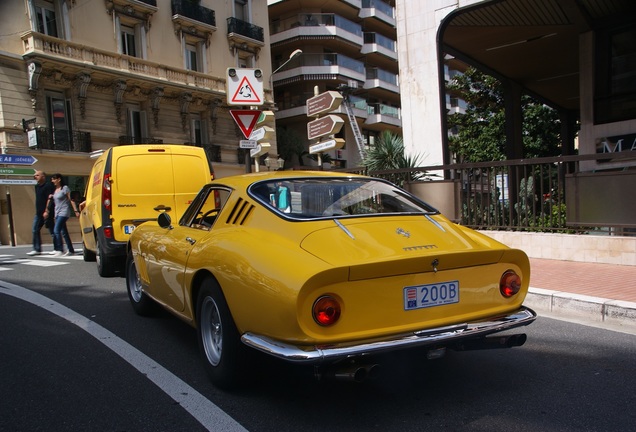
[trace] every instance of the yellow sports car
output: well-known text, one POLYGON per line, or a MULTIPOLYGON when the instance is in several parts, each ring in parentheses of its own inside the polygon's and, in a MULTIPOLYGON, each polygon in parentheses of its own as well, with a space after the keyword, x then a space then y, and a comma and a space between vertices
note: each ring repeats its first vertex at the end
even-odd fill
POLYGON ((452 223, 433 208, 393 184, 376 178, 330 172, 283 171, 268 173, 256 173, 218 179, 204 187, 178 221, 172 221, 168 212, 137 227, 129 239, 126 280, 130 301, 137 314, 149 314, 158 303, 196 328, 204 364, 213 382, 223 388, 235 385, 248 367, 246 363, 251 348, 281 359, 314 365, 318 374, 360 381, 373 373, 372 355, 398 350, 423 349, 432 358, 442 356, 446 349, 470 349, 519 346, 525 342, 525 334, 492 335, 533 322, 537 314, 522 305, 528 289, 530 270, 527 256, 474 231, 452 223))

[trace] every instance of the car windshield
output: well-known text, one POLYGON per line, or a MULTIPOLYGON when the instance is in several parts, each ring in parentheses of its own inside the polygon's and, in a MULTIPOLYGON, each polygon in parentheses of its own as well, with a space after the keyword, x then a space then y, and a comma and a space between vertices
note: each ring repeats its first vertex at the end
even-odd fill
POLYGON ((437 213, 437 210, 424 203, 393 184, 376 179, 368 178, 334 178, 322 177, 320 178, 304 178, 276 179, 255 183, 249 188, 249 193, 270 209, 284 216, 292 218, 308 219, 389 214, 428 214, 437 213))

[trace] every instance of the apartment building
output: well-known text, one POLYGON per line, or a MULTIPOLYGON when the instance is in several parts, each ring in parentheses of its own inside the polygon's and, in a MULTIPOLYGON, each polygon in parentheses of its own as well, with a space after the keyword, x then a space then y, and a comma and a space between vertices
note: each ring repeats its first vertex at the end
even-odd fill
MULTIPOLYGON (((3 153, 31 156, 38 161, 29 167, 63 174, 72 191, 81 196, 93 162, 92 153, 114 146, 141 143, 185 143, 205 148, 218 176, 245 172, 245 157, 238 144, 243 135, 229 114, 226 92, 227 67, 261 68, 266 79, 271 73, 267 5, 264 1, 248 0, 217 1, 213 0, 3 0, 0 4, 0 146, 3 153)), ((0 179, 0 241, 4 244, 30 244, 33 213, 33 186, 16 180, 30 181, 32 176, 2 175, 0 179)), ((273 95, 265 83, 265 106, 271 106, 273 95)), ((71 220, 71 236, 79 241, 76 221, 71 220)), ((277 152, 274 142, 270 151, 277 152)))
MULTIPOLYGON (((327 152, 330 157, 327 167, 340 168, 358 166, 365 149, 373 143, 384 129, 401 134, 401 112, 398 69, 397 34, 394 2, 381 0, 333 0, 327 1, 305 0, 269 0, 269 24, 273 74, 272 78, 276 108, 276 123, 279 134, 286 136, 278 142, 282 149, 285 140, 302 143, 301 151, 317 141, 308 139, 307 123, 314 118, 307 118, 306 101, 314 96, 329 91, 337 91, 344 94, 350 110, 345 103, 331 112, 343 118, 345 126, 334 136, 345 140, 344 148, 327 152)), ((288 161, 289 168, 296 165, 316 165, 306 154, 299 154, 299 161, 288 161)))

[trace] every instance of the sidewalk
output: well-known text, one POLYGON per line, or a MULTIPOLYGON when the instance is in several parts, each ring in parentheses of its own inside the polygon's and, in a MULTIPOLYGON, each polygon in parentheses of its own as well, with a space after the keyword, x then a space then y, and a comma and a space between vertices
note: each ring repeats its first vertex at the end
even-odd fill
POLYGON ((605 324, 616 329, 632 332, 636 331, 636 266, 605 264, 530 258, 531 270, 530 291, 524 304, 532 308, 540 315, 568 318, 605 324))

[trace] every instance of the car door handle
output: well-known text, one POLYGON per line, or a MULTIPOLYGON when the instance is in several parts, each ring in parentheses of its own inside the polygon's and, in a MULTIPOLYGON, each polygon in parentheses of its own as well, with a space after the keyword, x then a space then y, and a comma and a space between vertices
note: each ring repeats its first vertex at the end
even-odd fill
POLYGON ((154 207, 155 212, 156 211, 166 211, 166 212, 171 210, 171 207, 163 205, 158 205, 160 206, 154 207))
POLYGON ((196 242, 196 240, 190 237, 186 237, 186 241, 187 241, 192 245, 194 245, 196 242))

